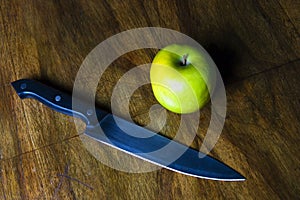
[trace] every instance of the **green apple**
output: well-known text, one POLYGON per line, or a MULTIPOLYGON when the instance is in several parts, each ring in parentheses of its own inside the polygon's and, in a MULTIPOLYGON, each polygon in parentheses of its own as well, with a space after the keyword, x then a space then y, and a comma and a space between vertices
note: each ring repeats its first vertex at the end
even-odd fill
POLYGON ((197 49, 187 45, 172 44, 162 49, 158 52, 153 60, 150 71, 150 79, 153 92, 155 97, 162 106, 173 112, 182 114, 195 112, 203 107, 210 99, 210 92, 214 89, 216 77, 216 68, 208 53, 203 49, 197 49))

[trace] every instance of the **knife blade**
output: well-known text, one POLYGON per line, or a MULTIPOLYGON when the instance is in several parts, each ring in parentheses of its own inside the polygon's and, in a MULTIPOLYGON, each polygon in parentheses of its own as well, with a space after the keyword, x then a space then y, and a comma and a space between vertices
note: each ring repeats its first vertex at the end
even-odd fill
POLYGON ((170 170, 191 176, 213 180, 230 181, 242 181, 246 179, 243 176, 225 164, 208 155, 205 155, 198 151, 144 128, 98 108, 96 110, 97 122, 91 117, 92 113, 88 104, 83 101, 79 101, 81 106, 72 107, 72 96, 53 88, 38 81, 30 79, 21 79, 11 83, 18 95, 21 99, 28 98, 32 98, 37 100, 58 112, 79 118, 87 124, 85 134, 91 138, 134 156, 170 170), (174 161, 170 163, 169 154, 159 152, 158 150, 167 146, 171 149, 170 153, 177 153, 184 152, 174 161), (133 134, 125 134, 124 129, 130 130, 133 134))

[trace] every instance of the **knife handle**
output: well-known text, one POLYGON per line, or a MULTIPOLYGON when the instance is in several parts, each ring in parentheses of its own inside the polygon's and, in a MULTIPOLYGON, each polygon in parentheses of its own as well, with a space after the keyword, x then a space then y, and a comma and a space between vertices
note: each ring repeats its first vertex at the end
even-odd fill
POLYGON ((72 96, 69 95, 63 92, 48 86, 38 81, 30 79, 21 79, 11 83, 18 95, 21 99, 28 98, 32 98, 37 100, 54 110, 59 112, 65 114, 79 118, 85 122, 88 126, 92 126, 98 123, 98 121, 105 117, 108 113, 99 109, 96 109, 96 118, 93 114, 93 110, 90 105, 76 99, 76 103, 79 102, 79 105, 74 108, 72 106, 72 96), (97 120, 95 123, 95 119, 97 120))

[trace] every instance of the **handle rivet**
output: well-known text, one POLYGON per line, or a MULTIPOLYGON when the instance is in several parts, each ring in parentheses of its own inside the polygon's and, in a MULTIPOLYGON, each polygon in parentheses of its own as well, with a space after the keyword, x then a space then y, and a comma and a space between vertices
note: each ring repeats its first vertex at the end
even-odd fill
POLYGON ((26 83, 22 83, 20 86, 20 87, 22 90, 26 88, 27 87, 26 83))
POLYGON ((89 115, 89 116, 93 114, 93 110, 92 109, 88 109, 87 111, 87 115, 89 115))
POLYGON ((55 101, 57 101, 57 102, 61 100, 61 96, 60 95, 56 95, 58 96, 55 96, 55 101))

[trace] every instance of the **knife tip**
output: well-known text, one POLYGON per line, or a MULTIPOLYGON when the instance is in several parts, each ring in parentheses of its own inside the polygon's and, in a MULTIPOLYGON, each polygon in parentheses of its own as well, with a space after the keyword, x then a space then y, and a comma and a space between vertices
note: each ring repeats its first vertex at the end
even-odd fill
POLYGON ((240 174, 239 173, 236 177, 236 178, 231 179, 230 181, 246 181, 246 178, 240 174))

